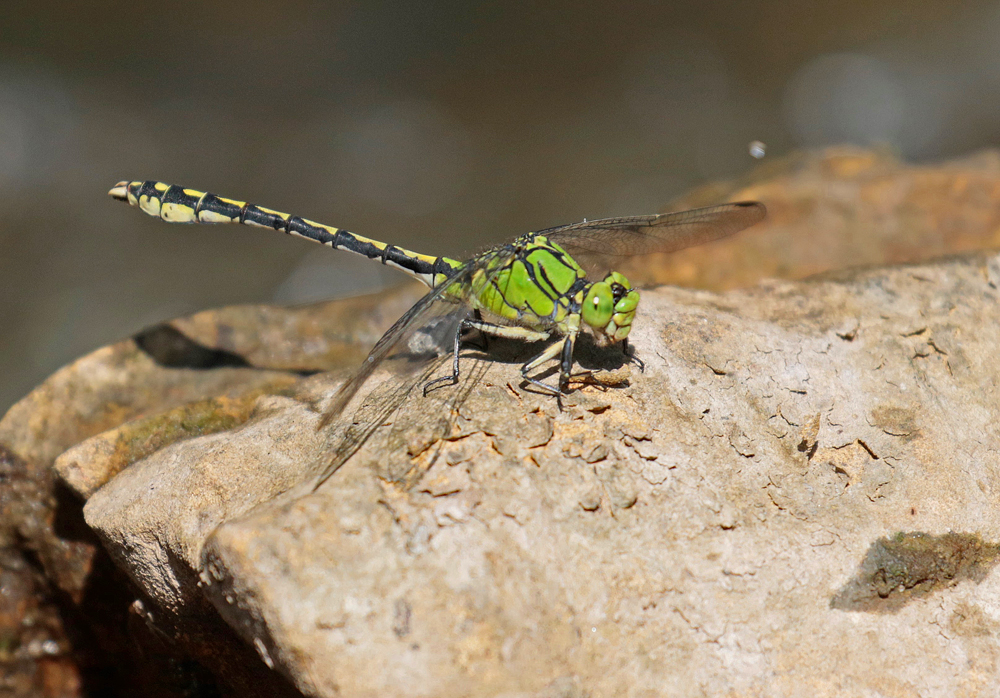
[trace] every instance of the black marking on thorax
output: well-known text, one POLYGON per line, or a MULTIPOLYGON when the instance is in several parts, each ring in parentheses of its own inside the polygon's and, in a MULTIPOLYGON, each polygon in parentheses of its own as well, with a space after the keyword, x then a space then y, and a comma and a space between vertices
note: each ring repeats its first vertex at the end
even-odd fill
POLYGON ((519 250, 518 258, 524 265, 528 274, 535 286, 555 304, 557 305, 565 293, 570 293, 576 284, 575 282, 564 292, 560 292, 549 276, 545 266, 541 260, 551 257, 568 269, 573 269, 572 265, 566 262, 567 255, 548 245, 519 250), (530 260, 531 255, 539 255, 539 261, 530 260), (539 282, 539 274, 544 282, 544 285, 539 282))
POLYGON ((567 300, 567 309, 570 313, 577 314, 581 313, 582 304, 582 300, 585 299, 587 292, 593 284, 585 277, 578 277, 566 294, 567 300), (579 295, 580 300, 577 299, 579 295))

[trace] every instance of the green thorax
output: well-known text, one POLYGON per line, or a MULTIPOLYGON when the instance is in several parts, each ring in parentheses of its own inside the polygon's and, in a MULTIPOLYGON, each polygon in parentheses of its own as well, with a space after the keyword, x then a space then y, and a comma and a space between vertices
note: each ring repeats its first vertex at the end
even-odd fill
POLYGON ((578 316, 583 299, 590 284, 583 269, 565 250, 542 235, 530 233, 516 239, 507 246, 484 254, 485 262, 473 277, 470 301, 475 309, 509 322, 535 329, 559 327, 571 316, 578 316))

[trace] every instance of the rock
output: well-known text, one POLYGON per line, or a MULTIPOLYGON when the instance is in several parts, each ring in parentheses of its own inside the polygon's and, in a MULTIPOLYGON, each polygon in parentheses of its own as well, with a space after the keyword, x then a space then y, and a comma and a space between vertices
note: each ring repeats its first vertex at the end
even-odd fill
POLYGON ((0 441, 55 468, 87 500, 85 518, 142 595, 131 617, 244 695, 289 695, 291 686, 314 696, 587 695, 787 694, 830 695, 891 690, 941 696, 991 691, 998 648, 996 469, 1000 259, 984 252, 930 262, 931 256, 994 244, 1000 159, 992 154, 938 167, 909 167, 874 152, 835 150, 773 164, 742 182, 696 191, 682 205, 708 204, 713 197, 764 199, 772 213, 761 229, 662 260, 639 260, 630 275, 711 286, 758 285, 719 293, 664 287, 644 292, 633 340, 644 374, 613 351, 581 345, 578 365, 592 372, 558 408, 553 399, 523 389, 517 370, 525 351, 514 343, 491 343, 492 362, 463 364, 483 379, 456 413, 446 390, 412 398, 331 479, 313 492, 314 475, 334 456, 351 416, 319 432, 321 406, 343 374, 308 374, 348 364, 413 300, 406 288, 379 304, 368 298, 295 309, 225 309, 178 320, 82 359, 53 377, 0 420, 0 441), (842 266, 903 261, 915 264, 842 271, 842 266))
MULTIPOLYGON (((376 302, 369 297, 296 309, 234 308, 204 313, 142 332, 139 336, 93 352, 57 372, 0 418, 0 576, 4 593, 0 598, 0 658, 4 659, 2 681, 18 695, 74 696, 83 692, 152 694, 177 697, 216 681, 241 695, 277 696, 294 693, 285 680, 245 654, 254 651, 236 638, 203 599, 200 623, 175 617, 162 607, 135 612, 137 591, 123 580, 82 518, 82 504, 64 487, 56 486, 53 468, 82 496, 88 497, 129 464, 176 442, 233 428, 249 419, 260 397, 295 393, 305 371, 336 368, 338 361, 352 361, 364 353, 363 345, 393 320, 364 311, 376 302)), ((387 312, 412 300, 411 288, 390 293, 387 312)))
POLYGON ((308 475, 307 467, 330 450, 322 432, 317 432, 318 412, 290 398, 271 397, 260 402, 257 417, 236 430, 177 442, 132 465, 92 495, 84 510, 88 523, 98 532, 112 556, 130 574, 158 608, 173 616, 183 616, 185 607, 202 599, 197 586, 197 569, 188 562, 199 554, 202 541, 222 522, 242 516, 259 504, 293 487, 308 475))
POLYGON ((52 602, 51 595, 57 590, 81 600, 84 593, 83 583, 90 572, 93 551, 84 541, 72 541, 58 535, 54 529, 52 486, 51 473, 37 467, 0 446, 0 683, 11 696, 81 696, 82 679, 58 605, 52 602))
MULTIPOLYGON (((67 450, 54 461, 53 466, 80 496, 88 498, 128 465, 156 452, 172 443, 195 437, 232 429, 248 419, 262 393, 279 392, 286 381, 275 381, 235 398, 222 397, 200 400, 148 417, 136 419, 86 440, 67 450)), ((288 377, 288 384, 294 383, 294 378, 288 377)))
MULTIPOLYGON (((717 295, 666 287, 645 293, 634 342, 647 367, 624 388, 580 385, 560 413, 552 400, 522 390, 515 363, 491 363, 481 389, 472 393, 443 448, 459 448, 466 457, 436 459, 434 446, 414 455, 385 450, 394 433, 379 434, 315 494, 293 488, 325 448, 307 405, 291 399, 276 402, 236 431, 174 444, 127 469, 92 497, 84 512, 115 556, 159 604, 181 613, 196 603, 195 578, 218 610, 257 652, 310 696, 540 694, 566 684, 593 695, 640 693, 670 684, 679 693, 754 693, 776 685, 791 693, 838 694, 830 677, 849 677, 853 686, 942 685, 952 694, 976 675, 948 660, 952 651, 982 658, 997 650, 993 636, 946 630, 948 653, 928 652, 945 628, 987 625, 1000 616, 993 566, 1000 522, 995 506, 1000 371, 992 357, 1000 337, 1000 293, 990 282, 991 255, 977 255, 924 265, 863 271, 823 280, 778 283, 717 295), (900 558, 928 583, 882 589, 862 603, 835 602, 858 573, 873 576, 866 558, 874 542, 900 531, 929 537, 918 555, 900 558), (975 575, 957 575, 955 565, 928 565, 929 557, 955 554, 948 532, 982 539, 975 575), (529 414, 551 422, 551 438, 517 439, 529 414), (606 457, 590 464, 595 443, 605 443, 606 457), (416 467, 415 476, 390 460, 416 467)), ((395 421, 415 419, 432 409, 420 396, 406 403, 395 421)))
POLYGON ((273 306, 239 306, 208 311, 171 321, 168 325, 182 336, 205 347, 237 356, 253 367, 300 372, 330 370, 358 365, 388 327, 423 295, 426 287, 416 282, 411 282, 386 292, 288 308, 273 306))
POLYGON ((668 255, 654 255, 634 260, 622 269, 649 283, 667 283, 719 290, 744 287, 767 278, 799 278, 848 267, 884 264, 918 263, 949 254, 1000 246, 1000 199, 996 194, 1000 185, 1000 151, 986 151, 944 164, 918 165, 900 162, 887 153, 840 146, 815 153, 797 153, 770 161, 736 181, 708 184, 671 203, 671 211, 736 200, 761 200, 768 205, 768 217, 748 234, 668 255))
POLYGON ((135 419, 157 415, 198 401, 220 397, 239 399, 248 395, 281 392, 305 372, 336 369, 359 362, 370 346, 401 312, 419 297, 412 284, 380 296, 367 296, 288 309, 242 306, 208 311, 153 327, 132 338, 98 350, 61 369, 9 410, 0 422, 0 441, 22 457, 48 464, 73 445, 135 419))

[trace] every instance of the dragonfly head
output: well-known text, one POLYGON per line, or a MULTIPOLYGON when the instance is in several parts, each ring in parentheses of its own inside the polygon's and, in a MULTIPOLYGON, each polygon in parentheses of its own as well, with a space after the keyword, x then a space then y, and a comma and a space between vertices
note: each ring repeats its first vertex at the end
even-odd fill
POLYGON ((586 294, 581 311, 583 321, 611 341, 620 341, 625 339, 629 334, 639 299, 639 292, 633 289, 625 276, 617 272, 611 272, 604 280, 592 284, 586 294))

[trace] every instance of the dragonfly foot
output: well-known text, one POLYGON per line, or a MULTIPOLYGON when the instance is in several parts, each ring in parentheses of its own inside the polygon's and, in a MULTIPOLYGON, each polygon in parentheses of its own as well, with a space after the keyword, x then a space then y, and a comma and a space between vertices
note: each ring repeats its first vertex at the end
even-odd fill
POLYGON ((430 391, 446 386, 455 386, 458 382, 458 375, 450 375, 431 380, 424 384, 423 389, 423 395, 425 398, 430 391))
POLYGON ((534 386, 545 394, 557 397, 557 399, 567 395, 565 391, 560 388, 556 388, 539 380, 522 374, 522 378, 529 384, 534 386))
POLYGON ((623 352, 627 358, 629 363, 634 363, 639 367, 640 372, 644 372, 645 366, 644 362, 636 356, 635 357, 634 351, 630 352, 630 348, 627 339, 623 339, 622 344, 623 352))

